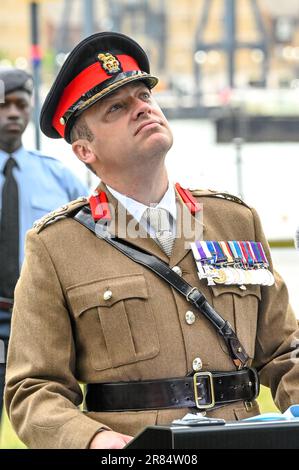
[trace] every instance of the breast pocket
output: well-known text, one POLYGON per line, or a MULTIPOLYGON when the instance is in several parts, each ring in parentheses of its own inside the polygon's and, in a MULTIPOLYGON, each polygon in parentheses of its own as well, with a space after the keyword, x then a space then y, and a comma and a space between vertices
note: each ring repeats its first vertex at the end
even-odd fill
POLYGON ((142 274, 95 281, 91 283, 73 287, 67 290, 67 294, 74 317, 77 346, 81 354, 89 356, 95 370, 103 370, 153 358, 159 353, 159 343, 157 329, 154 316, 150 306, 148 291, 145 279, 142 274))
POLYGON ((259 304, 261 297, 261 288, 257 285, 247 285, 246 290, 242 290, 239 286, 233 286, 220 285, 216 286, 212 286, 213 298, 213 304, 218 313, 231 323, 240 341, 250 358, 254 357, 259 304))

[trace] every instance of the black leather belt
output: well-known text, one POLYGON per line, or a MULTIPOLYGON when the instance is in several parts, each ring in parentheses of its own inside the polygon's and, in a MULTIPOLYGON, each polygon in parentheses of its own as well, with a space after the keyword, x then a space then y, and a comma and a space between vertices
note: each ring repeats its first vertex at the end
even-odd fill
POLYGON ((13 307, 13 299, 2 297, 0 297, 0 310, 8 311, 11 312, 13 307))
POLYGON ((88 410, 97 412, 143 410, 170 408, 190 408, 207 409, 237 401, 250 401, 256 398, 259 392, 259 380, 255 369, 249 368, 231 372, 199 372, 189 377, 127 382, 87 384, 86 405, 88 410))

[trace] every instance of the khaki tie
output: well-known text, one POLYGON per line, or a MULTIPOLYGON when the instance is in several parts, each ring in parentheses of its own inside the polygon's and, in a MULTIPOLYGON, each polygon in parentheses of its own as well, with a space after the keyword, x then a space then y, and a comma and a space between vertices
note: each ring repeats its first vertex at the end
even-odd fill
POLYGON ((147 208, 143 216, 147 222, 155 232, 155 239, 154 239, 161 248, 166 254, 170 258, 171 254, 174 242, 174 237, 172 232, 169 218, 170 216, 169 212, 165 209, 159 208, 147 208))

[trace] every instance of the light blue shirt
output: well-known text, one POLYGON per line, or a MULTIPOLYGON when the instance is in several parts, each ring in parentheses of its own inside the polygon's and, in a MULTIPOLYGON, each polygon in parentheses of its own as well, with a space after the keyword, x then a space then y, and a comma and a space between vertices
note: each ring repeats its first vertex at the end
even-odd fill
MULTIPOLYGON (((77 178, 72 173, 72 172, 59 161, 52 157, 46 156, 37 151, 29 151, 22 147, 11 154, 17 163, 18 167, 14 167, 13 173, 18 185, 19 197, 19 222, 20 230, 19 239, 20 247, 19 251, 20 255, 20 268, 24 258, 24 246, 26 233, 32 226, 35 221, 51 211, 81 196, 85 196, 89 193, 87 187, 77 178)), ((3 170, 9 155, 0 149, 0 212, 2 205, 2 188, 4 180, 3 170)))

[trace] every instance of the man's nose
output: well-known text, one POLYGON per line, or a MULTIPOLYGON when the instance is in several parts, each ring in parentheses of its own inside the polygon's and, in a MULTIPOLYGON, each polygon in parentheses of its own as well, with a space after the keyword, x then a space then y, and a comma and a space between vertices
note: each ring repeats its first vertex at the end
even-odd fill
POLYGON ((151 107, 150 103, 147 102, 137 98, 134 103, 134 108, 133 115, 134 119, 138 119, 141 115, 146 114, 150 114, 151 112, 151 107))
POLYGON ((9 108, 8 109, 8 118, 11 119, 17 119, 19 118, 21 114, 19 108, 14 104, 10 104, 9 108))

